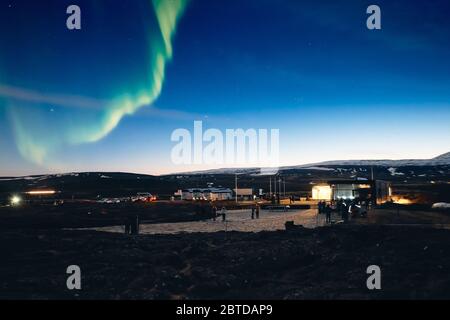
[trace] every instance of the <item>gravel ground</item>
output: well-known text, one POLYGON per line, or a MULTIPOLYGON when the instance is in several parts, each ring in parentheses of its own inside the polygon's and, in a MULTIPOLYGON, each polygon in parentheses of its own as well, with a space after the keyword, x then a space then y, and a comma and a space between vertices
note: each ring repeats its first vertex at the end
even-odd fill
MULTIPOLYGON (((324 215, 317 216, 317 209, 309 209, 307 210, 292 210, 288 212, 277 212, 265 210, 261 210, 259 219, 251 219, 251 210, 228 210, 227 215, 226 222, 223 222, 221 217, 217 218, 216 221, 210 220, 173 223, 141 224, 140 228, 140 234, 173 234, 187 232, 210 232, 229 231, 252 232, 266 231, 285 230, 285 221, 293 221, 297 225, 302 225, 307 228, 313 228, 324 225, 325 221, 324 215)), ((91 230, 120 233, 124 233, 124 227, 119 226, 113 227, 106 227, 83 229, 84 230, 91 230)))

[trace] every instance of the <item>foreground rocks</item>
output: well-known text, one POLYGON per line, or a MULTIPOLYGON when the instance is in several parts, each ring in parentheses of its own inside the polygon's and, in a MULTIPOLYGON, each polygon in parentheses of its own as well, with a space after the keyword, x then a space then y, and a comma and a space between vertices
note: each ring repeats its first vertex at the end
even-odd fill
POLYGON ((415 227, 353 226, 336 226, 327 228, 251 233, 224 232, 195 234, 130 236, 90 231, 16 231, 2 232, 0 242, 1 258, 0 269, 0 299, 24 298, 29 299, 279 299, 400 299, 413 299, 450 298, 450 231, 415 227), (66 268, 70 265, 79 265, 82 273, 82 290, 69 291, 66 287, 66 268), (382 273, 382 290, 370 291, 366 288, 367 267, 374 264, 380 266, 382 273))

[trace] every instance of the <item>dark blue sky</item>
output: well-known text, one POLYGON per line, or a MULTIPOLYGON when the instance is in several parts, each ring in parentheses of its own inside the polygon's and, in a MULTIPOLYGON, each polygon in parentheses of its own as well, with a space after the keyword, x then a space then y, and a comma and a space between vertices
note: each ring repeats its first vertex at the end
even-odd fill
POLYGON ((0 11, 0 146, 0 175, 93 170, 161 173, 200 168, 175 166, 170 163, 171 133, 176 128, 192 128, 194 120, 203 120, 205 127, 224 128, 280 128, 280 162, 287 165, 335 159, 374 158, 427 158, 449 151, 450 121, 450 3, 446 1, 384 1, 192 0, 177 12, 178 22, 171 32, 171 51, 166 48, 158 14, 151 1, 2 1, 0 11), (66 9, 69 4, 78 4, 82 12, 82 31, 68 31, 65 25, 66 9), (366 8, 371 4, 380 5, 383 29, 371 31, 366 28, 366 8), (158 53, 165 57, 164 74, 159 91, 155 75, 158 53))

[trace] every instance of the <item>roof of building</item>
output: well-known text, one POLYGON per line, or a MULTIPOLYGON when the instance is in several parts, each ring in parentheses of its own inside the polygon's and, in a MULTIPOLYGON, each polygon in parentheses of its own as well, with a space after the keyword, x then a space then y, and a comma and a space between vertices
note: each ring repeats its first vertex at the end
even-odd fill
POLYGON ((196 193, 230 193, 232 192, 231 189, 227 188, 187 188, 189 189, 184 189, 183 192, 196 193))
MULTIPOLYGON (((238 188, 237 190, 237 194, 242 196, 253 195, 253 188, 238 188)), ((236 189, 232 189, 234 190, 232 191, 236 193, 236 189)))
POLYGON ((374 184, 377 182, 385 182, 387 183, 389 181, 380 180, 364 179, 338 179, 336 180, 329 180, 328 179, 327 184, 374 184))

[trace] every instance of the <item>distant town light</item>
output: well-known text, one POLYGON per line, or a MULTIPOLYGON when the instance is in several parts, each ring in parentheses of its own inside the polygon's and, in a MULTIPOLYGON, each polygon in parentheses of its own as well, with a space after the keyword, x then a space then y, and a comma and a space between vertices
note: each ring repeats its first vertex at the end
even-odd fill
POLYGON ((21 200, 21 198, 19 196, 15 195, 13 197, 12 195, 11 201, 11 205, 15 206, 20 204, 21 200))
POLYGON ((53 190, 35 190, 37 191, 32 191, 26 192, 27 194, 32 195, 47 195, 54 194, 57 192, 53 190))
POLYGON ((393 200, 393 202, 397 204, 401 204, 406 205, 413 204, 413 202, 411 200, 399 197, 394 197, 393 200))

